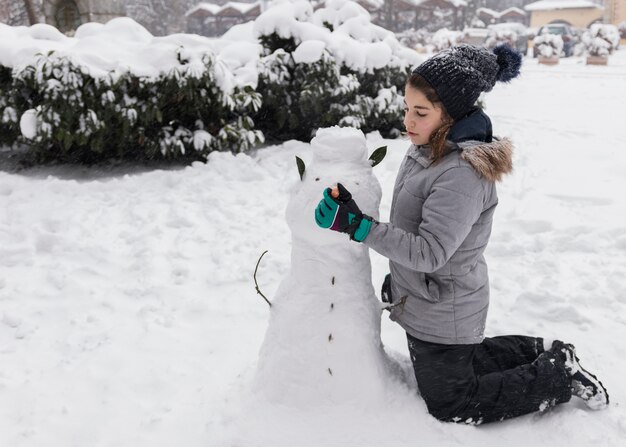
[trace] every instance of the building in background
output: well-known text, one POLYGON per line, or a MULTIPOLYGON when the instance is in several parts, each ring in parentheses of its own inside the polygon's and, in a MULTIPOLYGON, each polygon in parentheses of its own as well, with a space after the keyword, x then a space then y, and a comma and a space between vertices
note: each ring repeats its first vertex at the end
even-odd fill
MULTIPOLYGON (((353 0, 370 13, 371 22, 387 29, 397 32, 409 29, 427 29, 432 32, 444 27, 452 29, 462 29, 469 13, 467 0, 353 0)), ((210 2, 202 2, 189 9, 186 14, 188 25, 188 31, 209 36, 218 36, 224 33, 231 26, 253 20, 265 9, 265 5, 260 1, 252 1, 226 2, 226 0, 214 0, 210 2)), ((324 6, 325 1, 311 1, 315 10, 324 6)), ((524 11, 518 10, 524 16, 524 11)))
POLYGON ((530 27, 538 27, 551 23, 562 23, 581 28, 587 28, 593 23, 598 22, 602 22, 604 18, 605 10, 601 5, 587 0, 542 0, 527 5, 523 8, 531 14, 530 21, 530 27))
POLYGON ((605 0, 605 14, 604 19, 606 23, 612 24, 619 25, 626 22, 626 0, 605 0))
POLYGON ((220 36, 230 29, 232 26, 254 20, 260 15, 264 7, 261 1, 248 2, 229 2, 215 3, 203 2, 192 8, 185 14, 187 18, 187 31, 206 36, 220 36))
POLYGON ((121 0, 43 0, 42 5, 43 14, 45 18, 45 22, 58 28, 61 32, 70 33, 83 23, 94 22, 105 23, 116 17, 125 16, 125 2, 121 0))
POLYGON ((492 24, 512 22, 528 25, 529 21, 529 14, 520 8, 512 7, 499 12, 489 8, 481 7, 476 10, 476 16, 485 27, 492 24))
POLYGON ((529 24, 529 14, 523 10, 519 8, 515 7, 511 7, 502 11, 499 16, 499 23, 509 23, 513 22, 522 24, 527 25, 529 24))

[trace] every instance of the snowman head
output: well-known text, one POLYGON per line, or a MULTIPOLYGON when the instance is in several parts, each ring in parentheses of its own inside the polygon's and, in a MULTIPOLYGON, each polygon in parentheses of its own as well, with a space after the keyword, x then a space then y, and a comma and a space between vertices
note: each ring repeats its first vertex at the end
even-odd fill
POLYGON ((342 183, 350 192, 363 213, 377 219, 381 195, 380 185, 373 173, 364 134, 356 128, 335 126, 319 129, 311 142, 312 160, 307 166, 301 181, 294 185, 286 213, 287 221, 294 237, 303 240, 309 241, 317 245, 335 244, 340 243, 353 244, 346 235, 318 227, 314 219, 314 212, 317 205, 322 198, 324 189, 342 183))

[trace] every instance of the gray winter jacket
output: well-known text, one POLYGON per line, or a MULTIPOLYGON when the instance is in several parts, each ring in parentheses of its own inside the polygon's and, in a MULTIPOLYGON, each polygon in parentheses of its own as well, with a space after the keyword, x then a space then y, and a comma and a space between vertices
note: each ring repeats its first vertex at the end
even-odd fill
POLYGON ((509 139, 495 140, 491 142, 471 141, 449 144, 452 150, 435 165, 430 159, 430 147, 411 145, 400 167, 394 189, 389 223, 374 222, 364 243, 390 260, 392 306, 390 318, 398 323, 411 335, 421 340, 443 344, 465 344, 480 343, 483 339, 489 300, 488 270, 483 254, 490 236, 493 216, 498 201, 495 184, 503 174, 512 171, 512 145, 509 139))

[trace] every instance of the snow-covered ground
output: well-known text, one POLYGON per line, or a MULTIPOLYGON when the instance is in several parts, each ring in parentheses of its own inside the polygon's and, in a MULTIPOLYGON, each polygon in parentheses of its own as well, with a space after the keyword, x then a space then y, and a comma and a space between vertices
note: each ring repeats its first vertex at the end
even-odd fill
MULTIPOLYGON (((246 155, 212 153, 209 162, 182 169, 147 170, 55 167, 40 168, 18 173, 0 171, 0 446, 128 446, 245 447, 262 446, 499 446, 618 446, 626 437, 626 381, 626 222, 626 146, 623 140, 626 49, 613 56, 608 67, 585 66, 581 58, 570 58, 551 68, 526 59, 521 78, 486 95, 486 104, 497 135, 511 137, 516 145, 515 172, 499 186, 500 203, 487 256, 493 290, 487 335, 518 333, 560 338, 576 344, 582 363, 601 378, 612 396, 610 409, 592 414, 575 400, 551 411, 480 427, 443 424, 427 415, 423 402, 412 390, 376 409, 343 405, 298 409, 270 406, 246 397, 269 318, 268 306, 255 292, 252 274, 259 255, 269 249, 257 273, 262 292, 271 299, 290 265, 290 236, 284 216, 289 186, 299 179, 293 156, 311 160, 310 145, 294 141, 246 155)), ((405 141, 383 141, 374 134, 367 136, 370 150, 387 143, 389 156, 374 170, 384 189, 380 218, 387 219, 395 173, 409 143, 405 141)), ((408 355, 403 331, 384 316, 381 334, 387 350, 402 358, 408 355)), ((373 280, 377 291, 387 270, 386 260, 372 252, 373 280)))

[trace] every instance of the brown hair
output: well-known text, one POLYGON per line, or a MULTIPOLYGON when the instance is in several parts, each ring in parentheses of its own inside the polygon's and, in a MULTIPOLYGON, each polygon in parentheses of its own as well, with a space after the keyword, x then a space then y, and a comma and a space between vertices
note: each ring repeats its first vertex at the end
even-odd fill
POLYGON ((453 119, 449 115, 436 92, 430 84, 419 74, 412 73, 405 84, 410 86, 424 94, 431 103, 441 108, 442 112, 442 125, 433 131, 429 138, 429 144, 432 149, 431 158, 435 164, 446 154, 447 145, 446 141, 449 131, 454 123, 453 119))

